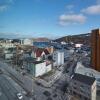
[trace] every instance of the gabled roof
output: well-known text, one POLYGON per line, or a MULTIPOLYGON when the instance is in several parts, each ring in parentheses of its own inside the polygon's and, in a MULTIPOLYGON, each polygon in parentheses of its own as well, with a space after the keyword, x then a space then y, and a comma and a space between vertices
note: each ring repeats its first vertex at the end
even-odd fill
POLYGON ((46 49, 44 49, 44 52, 47 56, 49 53, 50 52, 46 49))
POLYGON ((92 85, 94 83, 95 79, 94 77, 90 77, 85 75, 75 73, 73 77, 71 78, 73 79, 83 83, 88 85, 92 85))
POLYGON ((49 53, 47 49, 39 48, 35 50, 36 56, 36 57, 40 57, 43 52, 46 54, 44 55, 48 55, 49 53))

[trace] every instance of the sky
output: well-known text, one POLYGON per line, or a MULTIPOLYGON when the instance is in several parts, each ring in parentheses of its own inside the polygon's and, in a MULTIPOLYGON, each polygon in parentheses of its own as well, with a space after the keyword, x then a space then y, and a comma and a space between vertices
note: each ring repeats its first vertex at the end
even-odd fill
POLYGON ((43 37, 51 38, 51 39, 64 36, 77 34, 81 34, 91 32, 92 29, 95 29, 100 27, 100 0, 0 0, 0 38, 22 38, 26 37, 27 38, 32 37, 30 38, 43 37))

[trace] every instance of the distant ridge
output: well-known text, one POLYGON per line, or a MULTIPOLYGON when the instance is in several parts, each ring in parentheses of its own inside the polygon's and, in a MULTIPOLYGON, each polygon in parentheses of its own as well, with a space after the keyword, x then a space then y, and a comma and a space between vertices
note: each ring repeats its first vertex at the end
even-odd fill
POLYGON ((86 33, 86 34, 73 35, 65 36, 54 40, 52 41, 59 42, 63 42, 61 41, 68 42, 79 43, 86 44, 90 45, 90 36, 91 34, 90 33, 86 33))
POLYGON ((34 38, 33 41, 38 42, 47 42, 51 40, 49 39, 44 37, 40 38, 42 37, 38 38, 34 38))

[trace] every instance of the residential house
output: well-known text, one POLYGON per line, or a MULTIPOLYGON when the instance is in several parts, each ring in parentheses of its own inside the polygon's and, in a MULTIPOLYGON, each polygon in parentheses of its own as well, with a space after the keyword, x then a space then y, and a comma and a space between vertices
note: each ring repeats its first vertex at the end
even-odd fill
POLYGON ((37 58, 38 61, 43 60, 45 60, 50 54, 47 49, 40 48, 36 48, 36 49, 32 51, 31 57, 36 58, 37 58))

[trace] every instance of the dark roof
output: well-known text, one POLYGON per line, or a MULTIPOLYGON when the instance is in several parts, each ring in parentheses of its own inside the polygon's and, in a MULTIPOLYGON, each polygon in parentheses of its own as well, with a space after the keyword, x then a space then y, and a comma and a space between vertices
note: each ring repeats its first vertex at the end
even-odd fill
POLYGON ((36 58, 28 57, 23 60, 29 63, 32 63, 37 64, 45 62, 43 61, 36 61, 36 58))
POLYGON ((47 56, 49 53, 49 52, 46 48, 44 51, 47 56))
POLYGON ((94 83, 95 79, 94 77, 90 77, 85 75, 75 73, 73 77, 71 78, 73 79, 83 83, 88 85, 92 85, 94 83))

